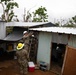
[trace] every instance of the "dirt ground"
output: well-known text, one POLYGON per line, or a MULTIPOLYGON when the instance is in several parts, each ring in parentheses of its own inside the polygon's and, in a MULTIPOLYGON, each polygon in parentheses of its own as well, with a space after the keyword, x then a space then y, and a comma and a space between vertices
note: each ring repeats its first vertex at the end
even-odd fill
MULTIPOLYGON (((19 71, 19 67, 17 63, 17 60, 13 59, 14 60, 10 60, 0 61, 0 75, 21 75, 19 71)), ((28 74, 26 75, 56 75, 56 74, 50 71, 44 71, 40 70, 36 70, 33 72, 28 72, 28 74)))

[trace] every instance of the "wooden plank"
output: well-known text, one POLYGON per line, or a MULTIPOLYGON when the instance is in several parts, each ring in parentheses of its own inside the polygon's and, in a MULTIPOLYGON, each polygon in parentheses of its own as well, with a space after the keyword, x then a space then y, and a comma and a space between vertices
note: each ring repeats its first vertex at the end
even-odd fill
POLYGON ((76 75, 76 49, 71 47, 67 47, 65 58, 63 67, 62 72, 62 74, 60 75, 76 75))

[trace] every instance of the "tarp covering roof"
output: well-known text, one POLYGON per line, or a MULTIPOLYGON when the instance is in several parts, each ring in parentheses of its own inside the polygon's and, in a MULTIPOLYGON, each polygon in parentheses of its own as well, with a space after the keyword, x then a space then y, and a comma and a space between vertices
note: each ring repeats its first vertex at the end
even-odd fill
POLYGON ((45 27, 41 28, 32 28, 28 30, 40 31, 50 32, 59 33, 72 34, 76 35, 76 28, 64 27, 45 27))
POLYGON ((22 39, 23 35, 23 31, 25 31, 25 29, 20 27, 14 27, 13 32, 8 35, 3 39, 0 39, 1 41, 3 41, 1 40, 10 42, 13 41, 11 42, 20 41, 18 40, 22 39))

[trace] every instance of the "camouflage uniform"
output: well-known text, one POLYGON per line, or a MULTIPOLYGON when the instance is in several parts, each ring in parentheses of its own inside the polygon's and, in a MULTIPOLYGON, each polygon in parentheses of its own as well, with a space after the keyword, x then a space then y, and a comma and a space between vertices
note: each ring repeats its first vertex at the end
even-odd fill
POLYGON ((25 46, 24 44, 24 49, 26 49, 29 53, 29 45, 30 47, 29 42, 29 37, 25 38, 24 42, 25 46))
MULTIPOLYGON (((32 32, 28 33, 27 31, 26 35, 25 33, 23 37, 24 45, 24 50, 25 48, 28 52, 28 54, 30 54, 30 42, 29 44, 30 40, 30 36, 34 33, 32 32)), ((30 55, 28 55, 28 56, 29 56, 30 55)), ((30 58, 29 59, 30 61, 30 58)))
POLYGON ((29 59, 27 50, 23 49, 20 50, 16 52, 16 53, 18 61, 20 68, 20 72, 23 74, 27 74, 28 70, 28 57, 29 59))

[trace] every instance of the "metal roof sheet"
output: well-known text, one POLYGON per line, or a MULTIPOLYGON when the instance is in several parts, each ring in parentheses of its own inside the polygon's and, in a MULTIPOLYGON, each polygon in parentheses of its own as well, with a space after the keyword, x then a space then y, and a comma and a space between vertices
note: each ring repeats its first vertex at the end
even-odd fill
POLYGON ((28 30, 40 31, 50 32, 59 33, 72 34, 76 35, 76 28, 64 27, 45 27, 41 28, 33 28, 28 30))
POLYGON ((0 41, 3 41, 14 42, 21 40, 23 36, 23 32, 25 29, 24 28, 14 27, 13 32, 6 36, 4 39, 0 39, 0 41))
POLYGON ((49 23, 51 22, 8 22, 7 21, 6 26, 21 26, 28 27, 37 26, 49 23))

